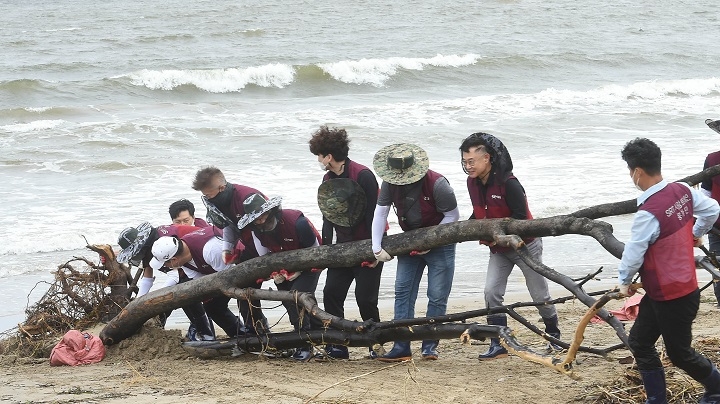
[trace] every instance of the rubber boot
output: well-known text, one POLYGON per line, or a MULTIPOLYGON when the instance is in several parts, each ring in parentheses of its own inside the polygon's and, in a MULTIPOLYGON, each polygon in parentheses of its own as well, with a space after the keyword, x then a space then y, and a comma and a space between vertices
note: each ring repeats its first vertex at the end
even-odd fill
MULTIPOLYGON (((490 360, 503 358, 508 356, 508 353, 506 349, 500 345, 500 341, 499 338, 490 338, 490 346, 487 352, 479 355, 478 359, 482 361, 486 360, 490 360)), ((507 319, 504 315, 502 316, 496 316, 488 317, 487 321, 489 325, 503 326, 506 327, 507 325, 507 319)))
POLYGON ((412 354, 409 341, 395 341, 392 349, 387 353, 377 358, 378 361, 387 362, 398 362, 411 359, 412 358, 412 354))
POLYGON ((640 371, 647 397, 646 404, 667 404, 666 393, 665 373, 663 368, 642 371, 640 371))
MULTIPOLYGON (((558 327, 558 319, 557 314, 553 316, 548 318, 543 317, 542 319, 545 325, 545 333, 555 338, 560 339, 561 333, 558 327)), ((548 352, 564 350, 562 347, 551 342, 548 342, 548 352)))
POLYGON ((437 348, 439 344, 439 340, 423 340, 422 343, 421 353, 423 359, 432 360, 437 360, 438 358, 437 348))
POLYGON ((713 282, 714 294, 716 298, 717 302, 717 308, 720 308, 720 280, 715 280, 714 278, 713 282))
POLYGON ((705 386, 705 392, 702 397, 699 403, 702 404, 720 404, 720 373, 714 364, 710 375, 701 381, 699 382, 705 386))

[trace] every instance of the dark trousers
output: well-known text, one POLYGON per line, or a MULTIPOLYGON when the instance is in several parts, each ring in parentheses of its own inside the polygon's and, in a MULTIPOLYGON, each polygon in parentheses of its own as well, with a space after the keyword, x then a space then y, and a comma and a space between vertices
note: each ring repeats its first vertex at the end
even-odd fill
POLYGON ((241 324, 237 316, 229 309, 228 305, 230 298, 226 296, 217 296, 203 303, 208 317, 224 330, 228 337, 235 337, 241 332, 241 324))
MULTIPOLYGON (((248 332, 254 333, 258 330, 268 332, 264 328, 268 326, 266 317, 262 311, 260 300, 254 300, 238 299, 238 306, 239 312, 243 320, 248 332)), ((261 288, 263 284, 257 284, 250 287, 257 289, 261 288)))
POLYGON ((654 301, 645 294, 640 303, 638 316, 629 334, 629 346, 636 360, 638 369, 642 371, 663 368, 655 344, 661 335, 668 355, 674 365, 683 370, 692 378, 699 381, 708 377, 712 370, 712 362, 698 353, 691 347, 692 337, 692 324, 698 312, 700 299, 699 289, 683 297, 667 301, 654 301))
MULTIPOLYGON (((314 294, 319 280, 320 272, 303 271, 296 279, 289 281, 285 281, 276 285, 278 289, 286 291, 295 290, 301 292, 308 292, 314 294)), ((290 303, 282 302, 288 313, 289 319, 296 331, 301 330, 307 330, 313 328, 322 328, 321 322, 310 315, 301 320, 298 306, 294 303, 290 303)))
POLYGON ((345 268, 328 268, 326 278, 326 284, 323 291, 323 297, 325 312, 345 319, 344 310, 344 305, 348 292, 353 281, 355 281, 355 297, 360 313, 362 320, 373 320, 379 323, 380 319, 378 305, 378 298, 383 262, 379 262, 376 267, 372 268, 358 266, 345 268))

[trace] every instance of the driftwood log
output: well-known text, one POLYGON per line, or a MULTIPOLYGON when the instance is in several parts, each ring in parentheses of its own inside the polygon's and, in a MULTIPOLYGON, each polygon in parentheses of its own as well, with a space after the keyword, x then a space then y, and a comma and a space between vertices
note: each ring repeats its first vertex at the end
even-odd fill
MULTIPOLYGON (((312 268, 345 267, 373 259, 370 240, 316 247, 271 254, 241 263, 225 271, 150 293, 129 303, 99 334, 106 345, 115 344, 134 334, 146 320, 172 309, 215 296, 224 295, 232 297, 274 300, 295 299, 309 314, 324 320, 327 328, 306 333, 281 333, 260 337, 238 339, 236 343, 251 350, 300 346, 308 342, 339 343, 351 346, 368 346, 374 343, 395 340, 404 340, 456 338, 466 331, 473 338, 502 336, 505 342, 511 345, 511 333, 502 327, 457 323, 464 316, 455 314, 431 319, 409 319, 374 324, 353 322, 333 317, 319 309, 312 295, 278 291, 259 291, 246 288, 282 269, 290 271, 304 271, 312 268)), ((625 244, 614 237, 612 226, 598 218, 634 213, 637 209, 635 199, 625 201, 594 206, 565 215, 529 220, 497 219, 464 221, 425 228, 388 236, 383 241, 384 250, 394 256, 454 243, 475 240, 495 241, 500 246, 513 247, 530 267, 550 280, 562 286, 614 328, 622 344, 608 349, 616 349, 628 343, 623 325, 611 315, 582 287, 585 282, 578 282, 532 259, 520 237, 543 237, 576 234, 592 237, 609 253, 620 259, 625 244)), ((720 164, 680 180, 692 185, 720 174, 720 164)), ((473 311, 474 317, 500 312, 505 312, 518 319, 509 305, 498 308, 473 311)), ((546 335, 528 322, 522 322, 530 329, 567 348, 571 346, 546 335)), ((589 348, 578 346, 576 350, 593 351, 589 348)), ((518 344, 515 351, 527 349, 518 344)), ((595 350, 600 355, 608 350, 595 350)))

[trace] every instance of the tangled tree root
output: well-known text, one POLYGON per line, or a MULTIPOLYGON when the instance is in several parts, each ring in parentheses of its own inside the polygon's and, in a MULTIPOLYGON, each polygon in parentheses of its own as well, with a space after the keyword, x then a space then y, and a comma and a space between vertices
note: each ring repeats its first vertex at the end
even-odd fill
POLYGON ((129 301, 135 283, 129 273, 129 268, 116 262, 114 253, 109 245, 90 245, 86 246, 100 255, 101 263, 97 264, 85 258, 76 257, 59 266, 54 275, 55 279, 41 299, 25 310, 26 321, 0 335, 0 354, 12 354, 22 357, 48 357, 52 348, 63 334, 72 329, 84 330, 100 322, 107 321, 116 315, 129 301), (81 265, 76 268, 71 264, 79 261, 81 265))

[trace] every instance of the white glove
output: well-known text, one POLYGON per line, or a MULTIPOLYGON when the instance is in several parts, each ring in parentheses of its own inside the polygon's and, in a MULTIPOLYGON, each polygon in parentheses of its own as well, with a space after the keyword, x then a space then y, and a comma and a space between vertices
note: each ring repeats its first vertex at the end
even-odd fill
POLYGON ((151 288, 153 285, 154 281, 154 277, 149 278, 147 277, 143 277, 137 282, 138 290, 137 297, 140 297, 148 293, 151 288))
POLYGON ((393 259, 393 256, 392 256, 383 249, 381 248, 382 249, 378 252, 374 252, 374 255, 377 260, 385 262, 389 261, 393 259))
POLYGON ((617 287, 619 290, 620 294, 627 297, 632 296, 635 292, 636 291, 632 289, 631 290, 630 285, 622 284, 617 287))
POLYGON ((284 282, 286 280, 285 276, 279 273, 273 273, 271 276, 275 284, 279 284, 284 282))

